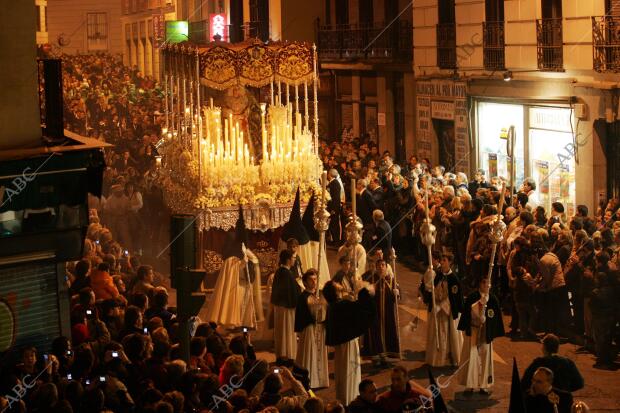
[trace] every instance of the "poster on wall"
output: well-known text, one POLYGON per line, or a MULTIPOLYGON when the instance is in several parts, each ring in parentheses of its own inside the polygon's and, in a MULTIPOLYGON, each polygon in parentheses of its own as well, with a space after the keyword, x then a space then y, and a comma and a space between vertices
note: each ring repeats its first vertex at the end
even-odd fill
POLYGON ((569 198, 570 194, 570 177, 569 170, 567 165, 563 165, 559 168, 561 168, 560 177, 560 198, 569 198))
POLYGON ((427 97, 423 97, 419 96, 417 99, 417 144, 418 156, 421 158, 431 158, 431 130, 430 99, 427 97))
POLYGON ((345 128, 351 128, 353 124, 353 109, 351 104, 343 104, 341 105, 341 109, 342 127, 345 128))
POLYGON ((488 156, 488 167, 489 171, 488 177, 490 178, 498 176, 497 154, 493 153, 489 153, 488 156))
POLYGON ((378 120, 377 115, 377 107, 373 106, 368 106, 368 104, 365 108, 365 130, 370 136, 372 141, 376 141, 378 120))
POLYGON ((432 157, 433 153, 438 153, 441 157, 446 158, 445 153, 441 156, 441 151, 446 149, 446 145, 442 145, 443 131, 438 131, 434 126, 445 126, 436 120, 453 121, 453 142, 449 146, 452 152, 449 158, 453 160, 453 172, 463 171, 469 173, 469 141, 467 117, 466 88, 466 83, 447 80, 416 81, 417 105, 416 145, 419 157, 432 157), (433 151, 433 144, 441 146, 433 151))
POLYGON ((549 194, 549 181, 548 177, 549 171, 549 166, 548 162, 544 161, 536 161, 536 167, 538 174, 539 182, 538 189, 540 194, 549 194))

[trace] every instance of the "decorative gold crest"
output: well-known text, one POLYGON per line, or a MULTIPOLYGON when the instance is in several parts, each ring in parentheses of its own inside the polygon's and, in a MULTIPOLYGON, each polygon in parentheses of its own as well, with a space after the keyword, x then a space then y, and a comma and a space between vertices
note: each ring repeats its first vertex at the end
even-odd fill
POLYGON ((458 286, 457 285, 453 285, 451 288, 452 295, 453 294, 457 294, 458 290, 458 286))
POLYGON ((552 404, 556 405, 558 404, 560 400, 559 396, 555 392, 551 391, 552 392, 548 393, 548 399, 552 404))
POLYGON ((487 314, 488 318, 493 318, 495 315, 494 310, 492 309, 488 309, 487 314))

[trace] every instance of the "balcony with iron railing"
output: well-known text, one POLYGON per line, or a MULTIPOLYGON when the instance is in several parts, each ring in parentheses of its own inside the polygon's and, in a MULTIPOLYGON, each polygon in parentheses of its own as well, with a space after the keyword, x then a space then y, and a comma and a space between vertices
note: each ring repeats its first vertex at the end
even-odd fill
POLYGON ((505 70, 505 23, 502 21, 488 21, 483 23, 483 65, 486 70, 505 70))
POLYGON ((536 22, 537 48, 537 53, 538 69, 545 71, 563 71, 563 25, 562 18, 550 18, 546 19, 538 19, 536 22))
POLYGON ((455 23, 443 23, 441 24, 437 24, 436 28, 437 48, 437 66, 441 69, 455 69, 457 65, 456 52, 456 27, 455 23))
POLYGON ((399 21, 388 26, 381 23, 365 24, 323 25, 317 20, 317 43, 319 59, 326 60, 374 60, 402 62, 411 61, 413 52, 413 37, 412 24, 408 21, 399 21))
POLYGON ((593 68, 598 72, 620 72, 620 16, 611 16, 592 16, 593 55, 593 68))

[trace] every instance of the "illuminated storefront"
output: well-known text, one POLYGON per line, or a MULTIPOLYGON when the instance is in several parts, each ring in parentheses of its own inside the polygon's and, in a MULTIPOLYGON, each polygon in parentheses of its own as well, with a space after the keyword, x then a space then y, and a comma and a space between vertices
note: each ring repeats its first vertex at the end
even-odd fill
POLYGON ((498 176, 509 178, 510 160, 507 154, 507 132, 511 126, 515 126, 515 150, 516 166, 515 171, 516 183, 519 187, 526 177, 532 177, 538 186, 530 200, 532 204, 544 206, 546 211, 550 211, 551 203, 558 201, 563 204, 568 214, 572 216, 576 203, 575 180, 575 160, 570 150, 574 141, 574 121, 571 107, 509 104, 490 101, 476 101, 477 165, 485 170, 487 178, 498 176))

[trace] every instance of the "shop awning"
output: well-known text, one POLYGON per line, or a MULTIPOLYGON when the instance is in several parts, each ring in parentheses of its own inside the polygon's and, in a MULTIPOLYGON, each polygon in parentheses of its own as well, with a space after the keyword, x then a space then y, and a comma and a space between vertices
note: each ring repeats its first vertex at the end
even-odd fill
POLYGON ((74 206, 86 202, 88 192, 96 196, 101 196, 102 177, 105 166, 104 156, 101 148, 107 145, 92 139, 78 137, 78 140, 71 139, 68 144, 59 147, 4 151, 0 153, 0 213, 8 211, 18 211, 26 209, 39 209, 64 205, 74 206))

